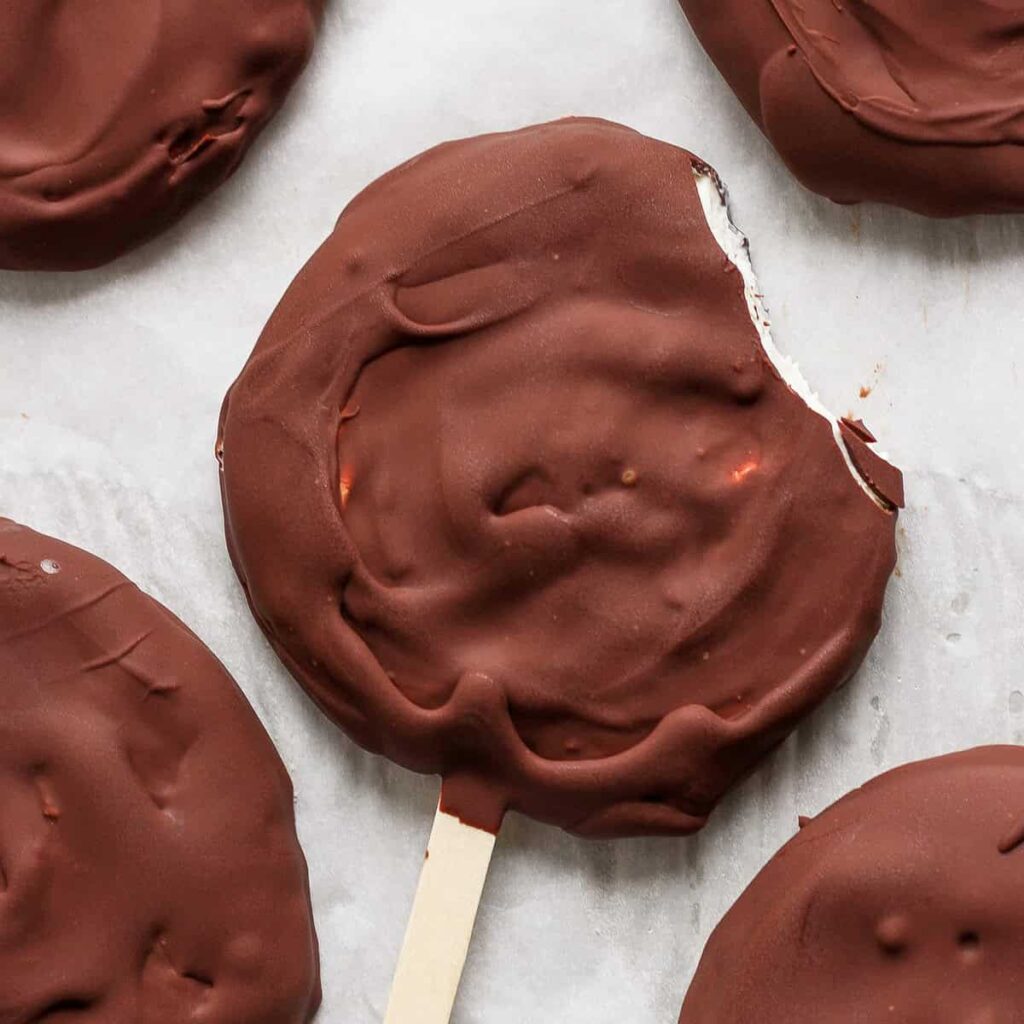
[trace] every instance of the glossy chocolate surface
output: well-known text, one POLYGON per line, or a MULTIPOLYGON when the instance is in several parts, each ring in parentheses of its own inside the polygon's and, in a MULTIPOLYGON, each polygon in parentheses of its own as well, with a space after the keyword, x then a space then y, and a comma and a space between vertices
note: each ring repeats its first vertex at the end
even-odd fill
POLYGON ((296 838, 290 780, 259 720, 220 663, 178 620, 107 564, 69 545, 0 519, 0 1020, 7 1022, 137 1022, 141 1024, 304 1024, 319 1005, 318 961, 303 857, 296 838))
POLYGON ((680 1024, 746 1024, 751 1021, 832 1024, 887 1021, 938 1024, 1013 1024, 1020 1020, 1024 970, 1019 954, 1024 928, 1024 749, 1010 746, 981 748, 899 768, 855 791, 803 827, 755 879, 713 933, 683 1007, 680 1024))
POLYGON ((1024 7, 1014 2, 947 2, 943 0, 752 0, 680 0, 706 50, 795 175, 807 186, 839 202, 882 201, 936 216, 1024 210, 1024 7))
POLYGON ((308 58, 322 0, 10 0, 0 5, 0 269, 82 269, 107 262, 163 229, 233 173, 250 144, 280 104, 308 58))
POLYGON ((766 357, 746 306, 741 275, 719 248, 701 210, 692 155, 608 122, 575 120, 442 145, 385 176, 355 199, 284 298, 224 405, 220 444, 228 543, 257 618, 288 667, 324 710, 361 744, 416 770, 444 775, 444 805, 470 823, 496 829, 509 806, 583 834, 686 833, 699 829, 720 796, 857 667, 879 627, 883 595, 895 558, 895 513, 872 500, 847 468, 830 424, 790 390, 766 357))

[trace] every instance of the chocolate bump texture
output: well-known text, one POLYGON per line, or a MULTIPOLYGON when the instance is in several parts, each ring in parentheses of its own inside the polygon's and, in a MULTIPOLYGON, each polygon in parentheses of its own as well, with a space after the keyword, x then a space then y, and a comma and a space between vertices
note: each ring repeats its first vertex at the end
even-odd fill
POLYGON ((890 203, 933 216, 1024 211, 1024 9, 1015 3, 926 0, 680 0, 683 8, 706 50, 790 169, 806 186, 843 204, 867 200, 890 203))
POLYGON ((808 409, 770 365, 748 312, 740 272, 727 260, 708 228, 696 187, 693 155, 606 121, 572 120, 442 145, 382 177, 348 205, 331 236, 294 281, 224 403, 219 444, 228 545, 256 617, 283 660, 321 707, 359 743, 413 769, 444 776, 443 806, 476 826, 497 828, 508 807, 587 836, 697 831, 721 795, 858 666, 879 627, 884 590, 895 561, 895 516, 873 502, 846 467, 828 421, 808 409))
POLYGON ((847 796, 807 824, 760 873, 712 934, 683 1007, 680 1024, 745 1024, 750 1021, 786 1021, 795 1024, 842 1024, 858 1021, 1012 1024, 1021 1019, 1020 999, 1024 973, 1019 954, 1024 928, 1024 853, 1019 847, 1024 811, 1024 748, 1007 746, 981 748, 904 766, 877 778, 847 796))
POLYGON ((242 1024, 305 1024, 320 1002, 318 963, 304 860, 295 835, 291 781, 254 713, 220 663, 177 619, 111 567, 86 552, 0 519, 0 1020, 15 1022, 44 1021, 242 1024))
POLYGON ((322 0, 42 0, 7 0, 0 8, 0 269, 75 270, 104 264, 162 230, 230 176, 261 129, 279 107, 310 53, 322 0))

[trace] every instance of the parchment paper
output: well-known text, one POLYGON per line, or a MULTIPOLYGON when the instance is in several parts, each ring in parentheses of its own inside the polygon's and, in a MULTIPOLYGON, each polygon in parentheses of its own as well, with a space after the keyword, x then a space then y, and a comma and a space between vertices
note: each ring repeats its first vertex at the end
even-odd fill
POLYGON ((369 1024, 381 1019, 429 828, 438 785, 361 752, 326 723, 280 668, 248 615, 224 552, 213 448, 219 404, 280 295, 354 193, 394 164, 443 139, 576 114, 604 115, 694 150, 716 166, 731 189, 733 217, 751 241, 779 347, 793 355, 830 409, 862 415, 906 473, 910 506, 900 521, 901 573, 890 588, 884 632, 860 674, 733 796, 698 839, 588 843, 514 816, 501 836, 456 1014, 458 1024, 674 1024, 683 993, 711 928, 770 854, 795 831, 797 813, 812 813, 885 767, 972 744, 1024 740, 1024 552, 1021 348, 1024 220, 1012 218, 937 223, 883 208, 842 209, 803 191, 785 171, 698 47, 673 0, 330 0, 318 52, 287 107, 234 180, 172 232, 107 269, 72 276, 0 274, 0 512, 107 557, 182 616, 230 667, 276 740, 296 783, 299 827, 310 866, 325 981, 320 1024, 369 1024))

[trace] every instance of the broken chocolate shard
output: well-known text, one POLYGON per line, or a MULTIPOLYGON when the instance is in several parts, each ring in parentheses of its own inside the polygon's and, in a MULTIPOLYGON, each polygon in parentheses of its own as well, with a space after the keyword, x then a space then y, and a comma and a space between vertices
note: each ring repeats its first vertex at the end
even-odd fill
POLYGON ((877 443, 877 439, 867 427, 861 419, 849 417, 843 417, 841 421, 863 441, 869 444, 877 443))
POLYGON ((853 464, 870 488, 888 505, 897 509, 905 507, 905 491, 902 473, 870 448, 864 436, 864 431, 844 418, 840 423, 841 436, 847 451, 853 464))

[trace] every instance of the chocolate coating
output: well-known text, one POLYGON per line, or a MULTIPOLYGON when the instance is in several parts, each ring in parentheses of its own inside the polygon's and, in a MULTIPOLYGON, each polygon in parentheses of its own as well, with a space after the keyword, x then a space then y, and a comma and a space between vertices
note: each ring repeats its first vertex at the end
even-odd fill
POLYGON ((0 7, 0 269, 82 269, 105 263, 165 228, 234 172, 252 141, 279 106, 308 58, 322 0, 6 0, 0 7))
POLYGON ((295 835, 290 781, 258 719, 220 663, 178 620, 107 564, 71 546, 0 519, 0 1021, 177 1024, 303 1024, 319 1005, 318 961, 303 857, 295 835))
POLYGON ((888 1021, 939 1024, 1015 1024, 1020 1020, 1024 973, 1019 950, 1024 939, 1024 749, 1010 746, 981 748, 898 768, 856 790, 802 828, 757 877, 713 932, 683 1007, 680 1024, 746 1024, 751 1021, 821 1024, 888 1021))
POLYGON ((905 508, 905 490, 901 472, 883 459, 868 446, 876 440, 862 423, 844 418, 839 422, 841 439, 854 467, 875 493, 884 498, 888 503, 896 508, 905 508))
POLYGON ((220 447, 228 545, 255 614, 282 659, 323 709, 361 744, 415 770, 444 775, 444 806, 470 823, 496 830, 508 806, 585 835, 691 832, 701 827, 720 795, 856 668, 879 627, 884 588, 894 563, 894 514, 876 505, 847 470, 828 421, 808 409, 770 365, 746 307, 741 276, 711 235, 696 189, 694 156, 606 121, 572 120, 442 145, 383 177, 354 200, 283 299, 223 407, 220 447))
POLYGON ((1024 7, 1014 3, 931 0, 842 0, 681 0, 682 6, 707 51, 793 173, 804 185, 843 204, 865 200, 893 203, 934 217, 1024 210, 1024 7))

